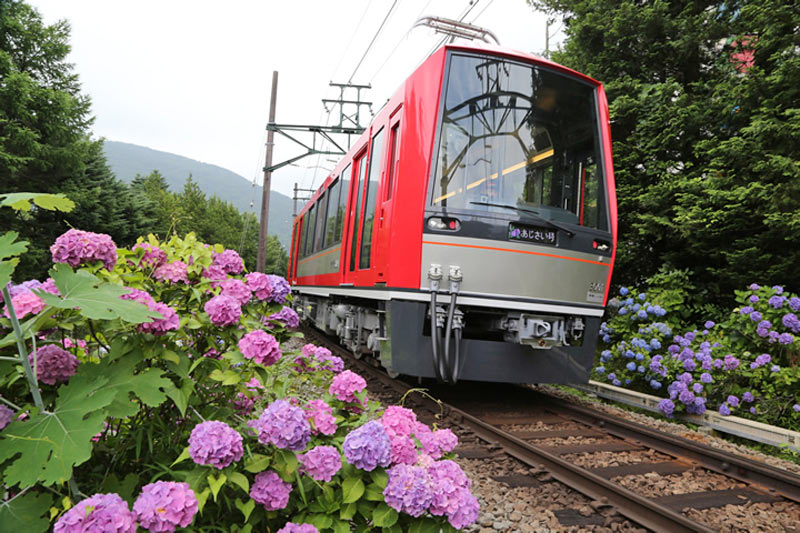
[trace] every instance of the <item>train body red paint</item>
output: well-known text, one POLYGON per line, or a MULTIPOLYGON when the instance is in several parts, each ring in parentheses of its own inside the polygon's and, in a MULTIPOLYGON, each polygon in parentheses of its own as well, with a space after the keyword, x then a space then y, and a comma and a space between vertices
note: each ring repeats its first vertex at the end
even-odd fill
POLYGON ((599 325, 608 294, 616 245, 616 205, 607 102, 600 82, 535 56, 494 47, 447 45, 432 55, 404 82, 295 219, 288 275, 301 316, 337 337, 356 354, 376 356, 391 373, 438 378, 445 381, 472 380, 514 382, 579 382, 588 380, 599 325))

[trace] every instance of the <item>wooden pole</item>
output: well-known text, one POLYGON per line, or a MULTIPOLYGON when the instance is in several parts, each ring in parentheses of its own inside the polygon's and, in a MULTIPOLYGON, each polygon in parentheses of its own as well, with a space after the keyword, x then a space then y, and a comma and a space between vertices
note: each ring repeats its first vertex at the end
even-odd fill
MULTIPOLYGON (((272 172, 269 170, 272 165, 273 147, 274 131, 268 130, 267 138, 262 197, 262 204, 261 208, 257 263, 256 270, 260 272, 264 272, 266 263, 266 246, 268 235, 269 200, 270 196, 271 176, 272 172)), ((275 120, 276 103, 277 95, 278 71, 273 71, 269 116, 268 124, 273 124, 275 120)))

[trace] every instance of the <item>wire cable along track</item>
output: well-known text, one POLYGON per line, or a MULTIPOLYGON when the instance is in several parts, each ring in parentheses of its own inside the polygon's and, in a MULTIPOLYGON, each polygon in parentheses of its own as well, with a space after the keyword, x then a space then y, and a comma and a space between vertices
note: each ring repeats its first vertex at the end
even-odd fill
MULTIPOLYGON (((486 444, 486 453, 481 454, 476 450, 463 450, 477 457, 490 457, 489 448, 499 448, 506 454, 531 467, 545 469, 553 479, 586 496, 601 506, 612 506, 619 514, 650 530, 667 532, 694 531, 706 532, 717 531, 717 527, 693 519, 693 510, 711 510, 729 505, 742 505, 755 503, 800 505, 800 476, 750 459, 721 451, 706 445, 585 407, 566 402, 527 388, 493 384, 465 383, 457 387, 430 386, 429 393, 442 401, 448 424, 470 431, 486 444), (714 478, 705 484, 720 489, 649 496, 618 481, 633 476, 659 477, 686 474, 714 478), (602 453, 644 453, 650 460, 604 466, 590 460, 577 461, 569 457, 602 453), (728 479, 723 483, 716 482, 722 476, 728 479)), ((392 378, 377 368, 378 362, 370 358, 355 359, 348 356, 348 364, 367 378, 371 386, 392 390, 398 395, 404 394, 414 386, 392 378)), ((515 475, 496 480, 513 487, 534 486, 541 482, 534 476, 515 475)), ((306 335, 345 356, 350 354, 315 330, 305 329, 306 335)), ((559 516, 569 518, 567 510, 559 516)))

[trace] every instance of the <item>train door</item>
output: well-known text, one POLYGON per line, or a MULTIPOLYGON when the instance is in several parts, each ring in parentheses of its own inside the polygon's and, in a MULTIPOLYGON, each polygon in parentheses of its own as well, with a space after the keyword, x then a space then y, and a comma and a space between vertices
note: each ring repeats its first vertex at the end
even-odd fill
POLYGON ((366 166, 366 148, 354 158, 351 185, 349 195, 347 219, 347 223, 344 228, 344 241, 347 245, 343 247, 342 276, 342 285, 351 285, 355 284, 356 264, 358 245, 358 238, 361 215, 362 196, 366 166))
POLYGON ((375 266, 377 281, 384 282, 388 277, 391 231, 390 232, 392 216, 394 191, 397 175, 397 170, 399 153, 400 133, 400 119, 401 113, 395 112, 389 122, 389 134, 386 159, 381 176, 380 198, 377 206, 378 215, 376 223, 373 260, 375 266))

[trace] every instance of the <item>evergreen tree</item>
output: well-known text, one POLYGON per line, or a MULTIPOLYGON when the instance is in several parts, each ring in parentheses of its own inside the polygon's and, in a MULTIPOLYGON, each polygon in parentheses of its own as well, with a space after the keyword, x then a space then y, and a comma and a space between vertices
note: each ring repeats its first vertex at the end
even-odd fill
POLYGON ((620 239, 615 282, 636 283, 662 269, 688 269, 703 298, 718 303, 730 300, 733 290, 755 281, 798 286, 794 265, 800 261, 800 213, 797 208, 800 164, 798 160, 800 95, 800 10, 777 0, 728 1, 532 0, 533 5, 565 18, 567 40, 552 59, 605 82, 609 98, 620 217, 620 239), (746 64, 737 59, 753 51, 754 64, 746 64))

